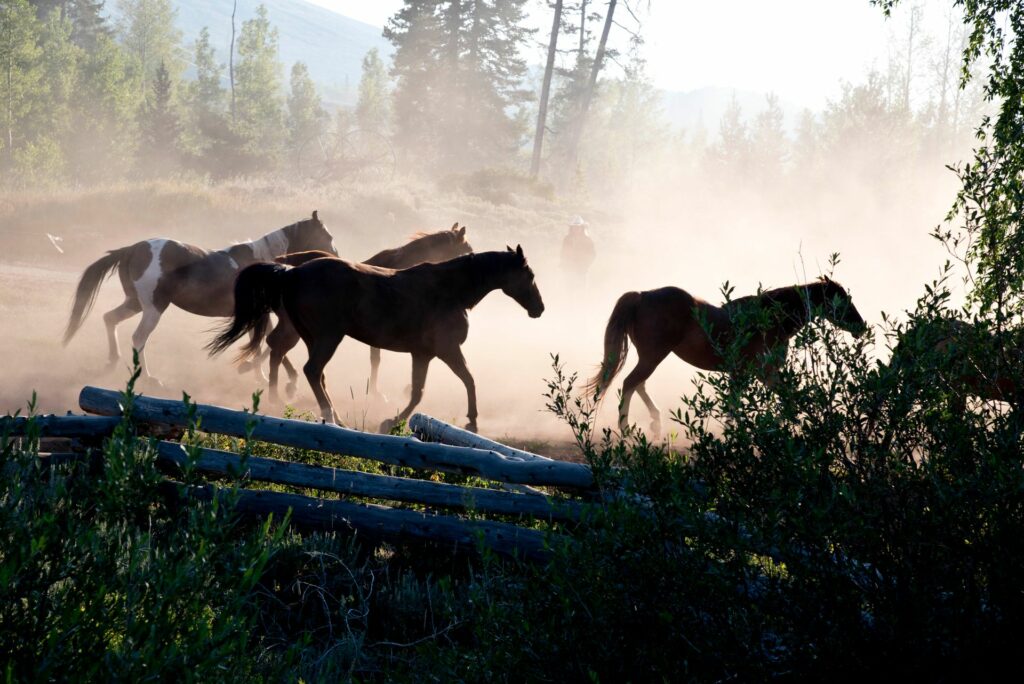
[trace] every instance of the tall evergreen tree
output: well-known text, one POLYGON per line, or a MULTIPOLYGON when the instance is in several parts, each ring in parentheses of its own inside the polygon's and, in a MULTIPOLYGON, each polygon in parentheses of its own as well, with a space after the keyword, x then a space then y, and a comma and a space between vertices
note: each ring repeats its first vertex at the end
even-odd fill
POLYGON ((359 95, 355 113, 359 127, 363 130, 378 132, 386 130, 389 126, 390 112, 388 81, 386 69, 377 49, 373 47, 364 57, 362 64, 362 73, 359 85, 359 95))
POLYGON ((182 64, 181 31, 174 27, 176 10, 170 0, 119 0, 121 19, 118 25, 119 37, 127 52, 133 59, 139 75, 138 82, 143 101, 154 92, 150 84, 161 64, 175 77, 180 73, 182 64))
POLYGON ((240 153, 243 140, 232 130, 228 105, 228 95, 223 83, 226 67, 218 59, 210 41, 209 30, 204 26, 193 46, 194 79, 186 84, 183 98, 186 104, 181 146, 186 150, 192 166, 199 171, 215 176, 231 175, 244 166, 240 153))
POLYGON ((16 150, 26 141, 25 124, 31 112, 41 75, 38 62, 40 55, 39 41, 40 27, 33 9, 26 0, 6 0, 0 7, 0 124, 3 136, 0 145, 3 155, 3 166, 7 168, 13 167, 16 150))
POLYGON ((162 62, 158 66, 152 82, 152 95, 142 109, 140 119, 140 135, 138 161, 143 171, 155 175, 161 175, 176 168, 179 163, 179 142, 181 130, 179 117, 174 100, 174 84, 166 67, 162 62))
POLYGON ((305 64, 297 61, 291 69, 290 90, 287 101, 287 120, 290 150, 294 153, 301 153, 308 144, 320 136, 329 118, 323 107, 314 83, 305 64))
POLYGON ((111 37, 112 33, 106 21, 104 9, 105 0, 31 0, 31 4, 36 8, 37 18, 44 22, 54 9, 60 10, 62 16, 70 21, 72 25, 72 40, 78 46, 87 49, 95 48, 99 36, 111 37))
POLYGON ((281 81, 281 66, 278 56, 278 32, 270 23, 266 6, 261 4, 257 8, 255 17, 243 22, 238 41, 238 54, 235 66, 235 87, 236 107, 234 125, 254 166, 266 167, 274 162, 280 153, 283 141, 281 134, 284 122, 281 81))
POLYGON ((527 130, 521 108, 533 95, 522 86, 526 68, 520 52, 531 34, 523 25, 525 0, 407 0, 402 8, 389 22, 384 35, 397 47, 392 74, 396 79, 395 121, 400 141, 435 160, 463 164, 491 164, 508 160, 520 146, 527 130))

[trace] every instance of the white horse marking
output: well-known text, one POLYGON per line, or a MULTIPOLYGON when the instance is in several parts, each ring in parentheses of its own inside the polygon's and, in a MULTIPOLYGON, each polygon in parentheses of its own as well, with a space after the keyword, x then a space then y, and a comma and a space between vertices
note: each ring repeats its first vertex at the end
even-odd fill
POLYGON ((134 283, 137 295, 143 311, 142 319, 133 334, 132 339, 133 347, 138 353, 140 365, 145 375, 150 377, 145 359, 144 350, 148 338, 155 328, 162 314, 156 307, 154 299, 155 291, 162 275, 161 260, 162 252, 169 240, 165 239, 154 239, 148 241, 151 251, 151 260, 141 277, 134 283))
POLYGON ((254 258, 258 261, 271 262, 277 257, 288 253, 288 247, 289 243, 285 230, 298 224, 297 223, 290 226, 274 231, 264 236, 260 239, 249 243, 254 255, 254 258))

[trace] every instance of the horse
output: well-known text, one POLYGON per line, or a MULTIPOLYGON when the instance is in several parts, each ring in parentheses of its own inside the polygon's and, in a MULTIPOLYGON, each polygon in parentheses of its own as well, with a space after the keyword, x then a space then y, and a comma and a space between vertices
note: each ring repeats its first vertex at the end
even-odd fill
POLYGON ((952 408, 961 414, 965 409, 968 396, 1016 404, 1020 397, 1020 330, 1013 330, 997 335, 979 323, 966 321, 946 316, 914 319, 900 335, 888 365, 889 370, 902 374, 912 370, 921 357, 932 355, 931 359, 925 361, 926 382, 942 381, 952 392, 952 408), (1008 356, 1001 352, 1006 349, 1012 350, 1012 354, 1008 356))
POLYGON ((116 328, 122 322, 141 312, 143 317, 132 335, 132 346, 137 352, 141 369, 145 377, 155 381, 149 373, 144 354, 145 345, 166 309, 172 304, 197 315, 213 317, 230 317, 234 311, 233 288, 236 275, 247 266, 259 262, 268 262, 291 251, 317 250, 336 255, 332 237, 319 218, 316 210, 311 217, 271 232, 256 240, 233 245, 217 251, 208 251, 199 247, 164 238, 144 240, 109 252, 86 268, 79 282, 63 341, 66 347, 95 303, 101 283, 117 270, 126 298, 121 304, 104 314, 109 344, 108 370, 117 364, 121 356, 116 328))
POLYGON ((646 391, 645 382, 670 352, 699 369, 710 371, 725 371, 722 350, 738 332, 737 313, 743 309, 769 313, 770 327, 747 341, 740 350, 743 359, 761 364, 761 380, 770 386, 778 369, 767 353, 781 345, 788 345, 788 340, 814 317, 822 315, 842 329, 858 337, 869 329, 843 287, 825 276, 815 282, 779 288, 740 298, 715 306, 677 287, 668 287, 642 292, 627 292, 617 299, 604 333, 604 358, 596 374, 585 387, 600 399, 613 378, 624 367, 630 340, 636 348, 639 358, 637 364, 623 382, 619 418, 620 431, 627 431, 630 401, 637 392, 651 414, 653 434, 659 434, 661 426, 660 410, 646 391))
MULTIPOLYGON (((423 263, 444 261, 473 252, 472 246, 465 240, 466 228, 456 222, 450 229, 429 233, 423 232, 415 234, 406 244, 396 248, 383 250, 364 260, 362 264, 397 270, 401 270, 423 263)), ((273 348, 279 350, 281 357, 272 354, 269 375, 269 390, 272 400, 279 402, 277 387, 280 366, 273 359, 280 358, 288 375, 286 390, 290 398, 294 394, 298 373, 284 354, 298 344, 300 337, 283 312, 275 311, 278 316, 279 322, 267 338, 268 355, 273 348)), ((333 256, 321 251, 308 251, 284 255, 274 260, 278 263, 291 266, 299 266, 314 259, 333 256)), ((369 383, 369 390, 373 396, 382 396, 378 389, 378 375, 381 356, 379 347, 371 347, 370 354, 371 365, 369 383)))
POLYGON ((441 359, 465 385, 468 399, 467 430, 477 430, 476 385, 460 349, 468 334, 468 312, 490 292, 500 289, 524 308, 532 319, 544 312, 544 302, 520 245, 514 250, 470 254, 440 263, 426 263, 401 271, 323 257, 291 269, 279 264, 255 264, 241 271, 235 284, 235 308, 233 320, 207 347, 212 355, 220 353, 246 333, 252 337, 240 355, 247 358, 257 354, 269 324, 269 313, 276 307, 284 311, 307 347, 309 358, 303 369, 316 397, 324 423, 340 423, 326 388, 323 370, 346 335, 371 346, 412 355, 412 389, 409 403, 393 421, 385 420, 380 429, 385 432, 398 422, 406 419, 421 400, 429 363, 435 356, 441 359))

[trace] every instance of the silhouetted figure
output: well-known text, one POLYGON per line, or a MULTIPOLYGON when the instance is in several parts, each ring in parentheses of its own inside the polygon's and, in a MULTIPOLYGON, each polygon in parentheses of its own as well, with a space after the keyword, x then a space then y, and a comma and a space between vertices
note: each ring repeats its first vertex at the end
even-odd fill
POLYGON ((563 271, 581 280, 585 280, 588 272, 596 257, 596 252, 594 243, 587 231, 588 224, 582 217, 576 215, 568 225, 569 229, 567 234, 563 241, 561 252, 561 264, 563 271))

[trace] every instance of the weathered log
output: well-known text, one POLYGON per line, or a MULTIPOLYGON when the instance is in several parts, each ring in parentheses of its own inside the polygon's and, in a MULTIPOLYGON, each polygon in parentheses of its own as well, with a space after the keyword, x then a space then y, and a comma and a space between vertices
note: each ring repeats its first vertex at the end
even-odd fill
POLYGON ((102 437, 110 435, 121 421, 116 417, 73 415, 44 415, 30 418, 21 416, 15 417, 10 416, 0 417, 0 435, 21 436, 25 435, 29 421, 33 420, 38 429, 40 436, 53 437, 102 437))
MULTIPOLYGON (((219 407, 199 404, 195 413, 203 431, 240 437, 250 436, 254 439, 289 446, 371 459, 393 465, 461 473, 504 482, 576 488, 591 488, 594 483, 591 471, 585 465, 559 461, 516 461, 494 451, 427 443, 411 438, 364 433, 336 426, 250 414, 219 407)), ((162 423, 185 427, 190 417, 184 403, 180 401, 139 396, 133 402, 133 416, 137 421, 162 423)), ((109 416, 120 415, 122 398, 120 392, 85 386, 79 396, 80 408, 90 413, 109 416)))
POLYGON ((430 441, 448 445, 468 447, 493 451, 503 455, 515 461, 553 461, 553 459, 505 445, 424 414, 416 413, 411 416, 408 422, 410 430, 420 437, 430 441))
MULTIPOLYGON (((579 520, 583 506, 578 502, 566 499, 554 500, 542 495, 530 494, 521 495, 500 491, 367 473, 251 456, 245 460, 243 475, 255 480, 336 492, 356 496, 499 514, 528 516, 545 520, 579 520)), ((203 472, 221 474, 238 473, 242 466, 240 456, 232 452, 200 448, 194 466, 203 472)), ((157 444, 159 460, 183 467, 188 459, 182 444, 164 441, 157 444)))
MULTIPOLYGON (((550 555, 543 532, 501 522, 470 520, 370 504, 360 504, 337 500, 313 498, 300 495, 259 490, 238 490, 235 510, 244 515, 264 517, 270 513, 282 518, 290 509, 292 522, 298 526, 329 531, 346 531, 364 534, 374 538, 399 541, 428 541, 452 544, 458 550, 473 550, 478 540, 486 547, 501 555, 540 562, 550 555)), ((222 489, 212 485, 186 486, 169 481, 164 488, 166 492, 207 500, 222 489)))

